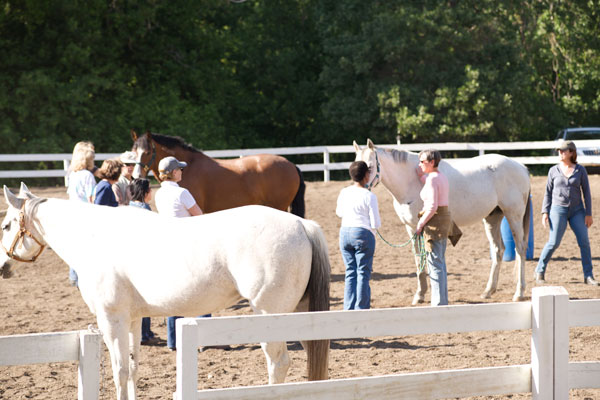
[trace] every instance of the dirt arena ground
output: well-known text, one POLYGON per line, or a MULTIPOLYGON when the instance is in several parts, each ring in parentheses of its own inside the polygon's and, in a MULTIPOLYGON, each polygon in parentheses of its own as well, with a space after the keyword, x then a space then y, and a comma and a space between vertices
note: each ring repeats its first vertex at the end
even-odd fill
MULTIPOLYGON (((511 332, 481 332, 400 337, 383 337, 333 341, 331 345, 330 378, 343 378, 473 367, 498 366, 530 363, 530 331, 511 332)), ((79 330, 97 322, 84 303, 77 289, 68 285, 68 266, 51 250, 46 250, 35 264, 14 263, 14 278, 0 281, 0 335, 79 330)), ((489 249, 481 223, 464 230, 464 236, 456 248, 449 247, 447 252, 450 304, 470 304, 492 302, 510 302, 515 288, 512 263, 502 267, 498 292, 489 301, 480 298, 489 274, 489 249)), ((73 399, 77 397, 77 375, 76 362, 0 367, 0 399, 73 399)), ((234 346, 230 351, 210 350, 198 354, 199 388, 216 388, 266 384, 267 380, 264 357, 258 344, 234 346)), ((409 307, 416 287, 416 274, 409 248, 390 248, 378 238, 372 280, 372 308, 409 307)), ((335 204, 338 193, 348 182, 314 182, 307 185, 307 217, 321 223, 329 244, 332 267, 332 310, 342 310, 344 268, 338 248, 339 219, 335 215, 335 204)), ((166 348, 166 326, 163 318, 152 318, 152 328, 162 340, 158 345, 142 347, 138 398, 145 399, 170 399, 175 389, 175 354, 166 348)), ((579 253, 573 233, 569 229, 546 272, 548 285, 563 285, 574 299, 600 298, 600 288, 583 285, 579 253)), ((600 328, 578 328, 570 330, 570 360, 575 361, 600 360, 600 328)), ((535 285, 532 277, 535 264, 547 237, 539 218, 545 177, 532 177, 533 202, 535 213, 535 259, 526 264, 527 295, 535 285)), ((379 199, 383 224, 381 231, 386 239, 399 244, 407 239, 393 211, 391 197, 381 184, 374 190, 379 199)), ((292 362, 287 381, 302 381, 306 380, 305 353, 298 343, 289 343, 292 362)), ((104 351, 100 399, 114 399, 114 390, 109 355, 104 351)), ((590 230, 593 258, 596 269, 596 277, 600 279, 600 218, 596 212, 596 221, 590 230)), ((35 195, 65 198, 65 188, 32 188, 35 195)), ((600 390, 575 390, 571 392, 571 399, 600 399, 600 390)), ((595 209, 600 211, 600 176, 590 177, 595 209)), ((248 314, 249 308, 241 304, 213 315, 248 314)), ((128 227, 114 236, 125 241, 133 235, 146 233, 128 227)), ((532 398, 527 394, 518 394, 501 398, 525 399, 532 398)), ((0 209, 6 209, 2 196, 0 209)), ((149 237, 148 246, 154 245, 149 237)))

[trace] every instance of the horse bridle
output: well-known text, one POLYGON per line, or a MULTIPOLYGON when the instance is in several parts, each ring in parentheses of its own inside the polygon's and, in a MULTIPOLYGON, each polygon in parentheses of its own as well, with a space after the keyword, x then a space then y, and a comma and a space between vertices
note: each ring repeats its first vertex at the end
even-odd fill
POLYGON ((26 262, 34 262, 40 256, 44 249, 45 249, 46 245, 40 242, 25 226, 25 208, 26 200, 24 200, 23 204, 19 213, 19 231, 17 235, 16 234, 8 251, 5 247, 0 240, 0 244, 6 253, 8 257, 17 261, 26 262), (19 241, 23 244, 24 242, 25 236, 28 236, 34 240, 40 247, 39 252, 30 259, 24 259, 13 253, 19 241))
POLYGON ((145 174, 147 174, 154 162, 155 162, 157 153, 156 150, 154 142, 150 139, 152 152, 151 154, 151 158, 148 164, 146 164, 140 161, 138 164, 143 168, 145 174))
POLYGON ((371 190, 380 183, 380 164, 378 160, 377 150, 374 150, 375 157, 376 163, 376 174, 372 181, 366 185, 365 186, 366 189, 371 190))

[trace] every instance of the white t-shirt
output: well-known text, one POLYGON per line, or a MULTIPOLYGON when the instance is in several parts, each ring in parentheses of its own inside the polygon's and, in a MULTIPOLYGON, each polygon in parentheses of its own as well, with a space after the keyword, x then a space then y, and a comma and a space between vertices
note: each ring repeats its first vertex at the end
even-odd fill
POLYGON ((70 200, 81 200, 79 201, 89 202, 89 198, 94 196, 96 183, 94 176, 89 170, 85 169, 69 173, 67 192, 70 200))
POLYGON ((377 197, 371 192, 365 188, 360 188, 353 185, 341 190, 337 200, 336 214, 342 219, 341 227, 358 227, 368 229, 375 233, 374 231, 381 226, 377 197))
POLYGON ((171 217, 187 217, 191 216, 188 210, 196 204, 196 201, 188 190, 180 187, 177 183, 170 181, 162 181, 160 190, 158 189, 155 195, 155 204, 159 214, 171 217))

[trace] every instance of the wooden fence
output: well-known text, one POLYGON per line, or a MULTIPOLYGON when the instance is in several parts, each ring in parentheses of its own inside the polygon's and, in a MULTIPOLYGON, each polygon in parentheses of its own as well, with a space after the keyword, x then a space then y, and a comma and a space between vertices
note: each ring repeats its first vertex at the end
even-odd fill
MULTIPOLYGON (((231 158, 259 154, 276 154, 284 156, 310 154, 322 154, 324 162, 311 164, 299 164, 300 169, 304 172, 322 171, 324 181, 330 181, 330 170, 346 170, 351 162, 330 162, 330 154, 354 153, 354 148, 350 145, 342 146, 322 146, 306 147, 217 150, 203 152, 209 156, 215 158, 231 158)), ((411 151, 418 151, 433 147, 441 151, 449 151, 468 152, 467 158, 487 152, 511 151, 550 150, 556 147, 556 141, 533 141, 535 142, 459 143, 431 143, 391 144, 377 145, 383 148, 399 148, 411 151)), ((0 155, 0 162, 35 162, 58 161, 63 163, 63 169, 35 170, 0 170, 0 178, 38 178, 65 177, 72 155, 68 153, 60 154, 8 154, 0 155)), ((557 163, 557 158, 548 152, 549 156, 518 156, 512 158, 526 165, 547 164, 557 163)), ((583 164, 600 165, 600 155, 578 157, 578 161, 583 164)), ((595 147, 600 148, 600 140, 575 141, 578 147, 595 147)), ((116 157, 120 154, 112 153, 98 153, 95 160, 103 160, 116 157)))
POLYGON ((569 300, 566 290, 561 287, 535 287, 532 292, 532 302, 366 310, 227 317, 206 319, 186 318, 177 321, 177 384, 174 400, 203 399, 346 399, 427 399, 509 394, 531 392, 534 399, 569 399, 569 389, 584 388, 600 388, 600 362, 569 362, 569 327, 582 326, 600 326, 600 300, 569 300), (532 331, 531 364, 356 378, 198 391, 197 348, 201 346, 279 341, 288 341, 447 333, 500 330, 528 330, 532 331))
POLYGON ((0 366, 19 365, 73 361, 78 361, 78 400, 98 400, 99 392, 101 351, 101 334, 88 330, 77 331, 6 336, 0 336, 0 366))

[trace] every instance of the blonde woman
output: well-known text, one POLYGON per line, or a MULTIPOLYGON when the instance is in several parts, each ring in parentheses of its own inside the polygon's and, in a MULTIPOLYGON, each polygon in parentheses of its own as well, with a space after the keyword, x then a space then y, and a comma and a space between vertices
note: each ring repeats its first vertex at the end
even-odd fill
POLYGON ((93 203, 94 199, 96 182, 93 174, 95 153, 94 146, 91 142, 83 141, 76 144, 73 150, 73 155, 69 169, 68 180, 68 186, 67 191, 70 200, 76 200, 93 203))
MULTIPOLYGON (((81 141, 74 146, 72 158, 68 174, 68 182, 67 193, 70 200, 93 203, 95 195, 96 181, 93 174, 95 153, 94 145, 88 141, 81 141)), ((70 268, 69 273, 69 278, 71 285, 78 286, 78 279, 77 274, 74 270, 70 268)))

